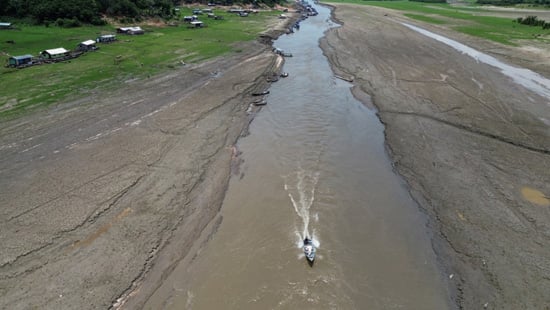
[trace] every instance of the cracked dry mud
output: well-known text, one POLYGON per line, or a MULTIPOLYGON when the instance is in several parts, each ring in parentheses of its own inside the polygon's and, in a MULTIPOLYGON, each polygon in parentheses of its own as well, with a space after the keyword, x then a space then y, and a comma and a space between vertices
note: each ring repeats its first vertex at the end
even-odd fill
MULTIPOLYGON (((412 195, 430 218, 430 225, 434 233, 434 247, 447 274, 457 306, 462 309, 550 309, 550 143, 550 100, 528 91, 512 82, 496 69, 478 62, 452 48, 404 27, 400 22, 416 23, 405 18, 398 12, 363 6, 337 5, 334 15, 344 25, 329 32, 321 44, 337 75, 354 76, 354 94, 360 99, 369 94, 385 127, 386 142, 396 169, 408 182, 412 195)), ((503 46, 457 34, 444 27, 421 24, 423 28, 446 36, 515 65, 527 67, 545 76, 550 77, 550 53, 530 54, 521 49, 503 46)))

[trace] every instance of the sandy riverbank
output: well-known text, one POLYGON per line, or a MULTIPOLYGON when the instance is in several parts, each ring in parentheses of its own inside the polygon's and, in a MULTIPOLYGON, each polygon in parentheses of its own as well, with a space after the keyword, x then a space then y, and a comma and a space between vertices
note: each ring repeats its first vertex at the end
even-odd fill
POLYGON ((399 23, 404 21, 443 35, 482 51, 511 64, 531 69, 550 78, 549 50, 538 53, 538 48, 513 48, 461 35, 445 27, 421 24, 407 19, 398 12, 371 7, 338 4, 333 14, 344 26, 328 32, 322 46, 337 75, 353 77, 353 91, 358 99, 374 104, 385 127, 386 142, 396 170, 405 178, 415 199, 430 218, 430 228, 434 233, 433 244, 442 266, 447 274, 456 304, 460 309, 546 309, 550 304, 550 209, 550 166, 549 99, 536 95, 513 83, 496 69, 479 63, 464 54, 409 29, 399 23))

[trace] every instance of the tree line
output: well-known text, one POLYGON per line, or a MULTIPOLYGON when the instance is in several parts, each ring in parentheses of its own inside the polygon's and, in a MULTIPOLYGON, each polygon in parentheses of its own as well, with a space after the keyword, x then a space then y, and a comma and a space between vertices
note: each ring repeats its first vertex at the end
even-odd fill
POLYGON ((477 0, 478 5, 479 4, 493 5, 502 6, 507 6, 519 4, 528 4, 540 6, 550 6, 550 0, 477 0))
MULTIPOLYGON (((127 20, 138 20, 142 18, 153 17, 170 18, 175 14, 174 7, 182 2, 181 0, 0 0, 0 16, 17 18, 22 19, 30 19, 39 24, 48 24, 53 22, 61 26, 77 26, 82 23, 98 25, 105 24, 103 16, 123 17, 127 20)), ((283 0, 246 0, 240 1, 224 0, 222 1, 216 1, 216 4, 227 5, 231 5, 240 3, 272 6, 277 3, 283 3, 287 1, 283 0)), ((208 2, 204 1, 205 6, 208 2)))

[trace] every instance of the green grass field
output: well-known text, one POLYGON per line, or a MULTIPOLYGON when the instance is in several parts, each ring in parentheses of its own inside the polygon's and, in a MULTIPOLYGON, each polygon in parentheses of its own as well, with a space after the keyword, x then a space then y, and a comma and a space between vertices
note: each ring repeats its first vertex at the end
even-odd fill
MULTIPOLYGON (((84 95, 93 89, 108 89, 118 84, 112 82, 148 77, 181 66, 181 62, 191 63, 230 53, 236 53, 240 51, 233 47, 233 43, 255 39, 261 31, 265 30, 267 18, 271 18, 281 13, 276 11, 257 13, 244 18, 215 8, 214 13, 225 18, 221 20, 213 20, 204 15, 198 16, 208 27, 200 29, 190 29, 183 23, 177 27, 171 26, 158 27, 142 26, 147 32, 143 35, 130 36, 117 34, 117 42, 109 44, 98 43, 99 50, 87 53, 70 61, 39 65, 21 69, 5 68, 9 54, 14 56, 28 54, 37 56, 42 50, 60 47, 70 50, 75 49, 78 43, 90 39, 94 40, 99 34, 116 33, 114 26, 68 28, 22 25, 17 25, 17 30, 0 30, 0 49, 2 66, 0 70, 0 117, 14 117, 29 110, 84 95), (14 44, 5 43, 13 40, 14 44)), ((180 16, 191 15, 191 9, 181 8, 180 16)))
POLYGON ((486 11, 480 7, 475 7, 471 6, 465 7, 452 6, 447 4, 440 4, 416 2, 404 1, 375 1, 353 0, 332 0, 329 2, 340 3, 352 3, 356 4, 377 6, 401 11, 410 12, 405 14, 407 17, 428 23, 439 24, 445 24, 457 31, 470 35, 482 38, 508 45, 516 45, 518 40, 540 40, 550 44, 550 30, 544 30, 540 27, 533 27, 516 23, 512 18, 506 18, 486 16, 481 15, 486 11))

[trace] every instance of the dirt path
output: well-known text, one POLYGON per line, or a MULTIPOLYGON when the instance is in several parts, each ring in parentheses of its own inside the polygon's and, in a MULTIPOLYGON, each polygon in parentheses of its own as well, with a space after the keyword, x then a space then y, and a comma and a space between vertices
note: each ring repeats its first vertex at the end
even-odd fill
MULTIPOLYGON (((337 5, 335 16, 344 25, 328 33, 322 45, 337 74, 354 77, 354 92, 360 100, 366 93, 370 95, 385 126, 386 141, 396 169, 410 185, 412 195, 429 215, 434 233, 434 247, 446 272, 458 307, 466 309, 547 309, 550 305, 550 161, 550 100, 535 94, 512 82, 496 69, 481 63, 447 46, 407 28, 398 22, 406 20, 399 13, 367 6, 337 5)), ((549 78, 550 67, 540 55, 467 37, 438 26, 418 25, 456 40, 508 62, 530 68, 549 78)))
MULTIPOLYGON (((251 109, 251 93, 268 87, 266 80, 282 63, 280 57, 271 52, 270 46, 259 42, 249 42, 242 45, 243 52, 196 65, 189 65, 152 79, 133 81, 121 86, 116 93, 100 94, 1 124, 0 129, 0 245, 0 309, 25 309, 39 307, 45 309, 101 309, 124 303, 130 293, 138 291, 143 297, 150 293, 177 262, 185 256, 205 227, 215 220, 225 192, 235 154, 233 144, 243 134, 257 109, 251 109)), ((280 35, 284 28, 274 16, 275 23, 261 41, 280 35)), ((139 297, 132 304, 139 305, 139 297)))

